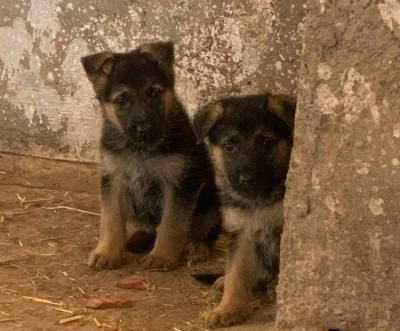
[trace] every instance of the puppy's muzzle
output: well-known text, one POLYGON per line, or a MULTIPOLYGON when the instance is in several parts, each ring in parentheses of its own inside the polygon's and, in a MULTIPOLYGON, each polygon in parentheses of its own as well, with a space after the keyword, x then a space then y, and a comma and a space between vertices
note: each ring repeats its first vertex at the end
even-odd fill
POLYGON ((241 171, 241 172, 239 176, 239 184, 244 185, 251 185, 255 183, 256 179, 256 171, 249 169, 241 171))
POLYGON ((142 135, 144 134, 145 136, 150 129, 152 124, 144 122, 136 126, 136 132, 138 136, 142 135))

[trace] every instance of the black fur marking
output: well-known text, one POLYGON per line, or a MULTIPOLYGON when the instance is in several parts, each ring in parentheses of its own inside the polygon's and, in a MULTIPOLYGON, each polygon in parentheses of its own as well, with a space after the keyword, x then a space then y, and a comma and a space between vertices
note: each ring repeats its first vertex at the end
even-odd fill
POLYGON ((194 278, 198 281, 205 284, 210 285, 212 285, 219 277, 223 276, 223 273, 192 273, 190 276, 194 278))
POLYGON ((102 194, 107 195, 109 195, 111 186, 112 176, 108 174, 102 174, 101 179, 101 190, 102 194))
POLYGON ((282 226, 277 228, 273 229, 273 231, 269 236, 265 237, 265 234, 260 232, 256 233, 254 240, 255 242, 255 252, 258 259, 263 269, 271 271, 276 275, 279 273, 279 263, 280 243, 280 239, 282 231, 282 226))

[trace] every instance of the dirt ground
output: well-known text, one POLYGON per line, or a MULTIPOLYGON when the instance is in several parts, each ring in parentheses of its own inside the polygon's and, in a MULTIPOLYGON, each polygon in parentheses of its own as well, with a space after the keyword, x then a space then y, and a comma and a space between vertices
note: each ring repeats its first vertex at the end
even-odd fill
MULTIPOLYGON (((97 243, 99 218, 98 173, 97 166, 35 158, 0 153, 0 330, 92 330, 96 329, 115 330, 170 330, 174 331, 205 330, 203 315, 218 302, 218 294, 189 276, 191 271, 185 262, 174 272, 139 272, 136 263, 141 254, 126 253, 125 264, 118 270, 97 272, 89 269, 86 263, 87 256, 97 243), (84 307, 89 297, 109 295, 133 300, 133 308, 95 310, 84 307), (121 277, 138 272, 146 276, 147 290, 121 289, 114 285, 121 277), (60 324, 59 320, 78 315, 78 320, 60 324), (53 303, 39 302, 26 297, 48 300, 53 303), (60 206, 75 208, 82 211, 62 208, 60 206), (94 212, 94 216, 83 211, 94 212), (96 325, 94 318, 101 324, 96 325)), ((275 308, 264 299, 259 299, 253 303, 255 313, 252 318, 239 326, 229 328, 229 330, 272 330, 275 308)), ((208 268, 217 270, 223 268, 224 241, 222 237, 217 244, 210 261, 205 265, 196 266, 197 269, 208 268)))

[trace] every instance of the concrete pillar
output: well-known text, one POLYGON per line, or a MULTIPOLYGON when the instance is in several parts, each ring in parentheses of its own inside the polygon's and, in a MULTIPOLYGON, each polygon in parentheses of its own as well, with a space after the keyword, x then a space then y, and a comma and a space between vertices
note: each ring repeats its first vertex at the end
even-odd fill
POLYGON ((311 0, 307 2, 309 12, 305 22, 304 55, 300 76, 294 147, 287 185, 285 204, 286 222, 282 241, 280 281, 278 287, 278 311, 276 325, 278 330, 374 330, 378 331, 400 330, 400 25, 400 2, 396 0, 341 0, 337 1, 311 0))

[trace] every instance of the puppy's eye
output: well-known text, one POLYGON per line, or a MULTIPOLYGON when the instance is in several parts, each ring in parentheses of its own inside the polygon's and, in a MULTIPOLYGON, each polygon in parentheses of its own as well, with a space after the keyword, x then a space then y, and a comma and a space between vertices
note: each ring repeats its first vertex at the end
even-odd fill
POLYGON ((228 141, 224 143, 224 150, 229 153, 231 153, 235 151, 236 149, 235 145, 230 141, 228 141))
POLYGON ((276 141, 276 139, 269 137, 262 137, 259 142, 259 146, 262 148, 269 148, 273 146, 276 141))
POLYGON ((154 87, 150 87, 147 92, 148 96, 152 98, 153 99, 158 100, 161 96, 163 91, 161 89, 154 87))
POLYGON ((114 101, 115 104, 120 107, 124 106, 127 102, 128 101, 128 97, 127 93, 122 93, 124 94, 119 95, 114 101))

